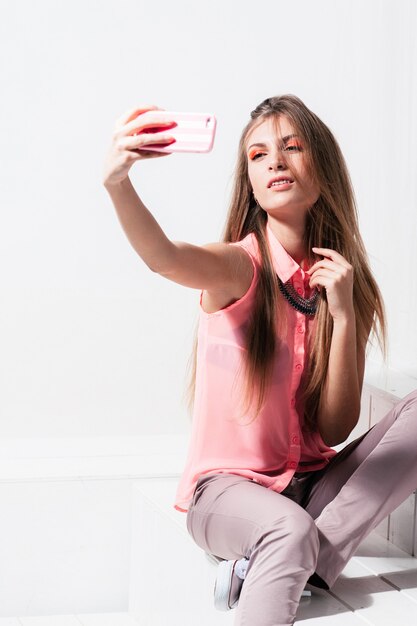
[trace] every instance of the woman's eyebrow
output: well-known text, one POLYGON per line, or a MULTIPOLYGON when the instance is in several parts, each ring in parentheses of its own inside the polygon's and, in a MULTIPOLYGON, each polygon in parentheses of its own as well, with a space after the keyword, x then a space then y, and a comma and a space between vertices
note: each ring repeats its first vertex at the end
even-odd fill
MULTIPOLYGON (((248 150, 253 147, 265 147, 268 145, 264 143, 253 143, 255 144, 251 144, 247 149, 248 150)), ((291 138, 296 137, 298 137, 299 136, 295 134, 292 134, 282 137, 282 141, 284 142, 291 138)))

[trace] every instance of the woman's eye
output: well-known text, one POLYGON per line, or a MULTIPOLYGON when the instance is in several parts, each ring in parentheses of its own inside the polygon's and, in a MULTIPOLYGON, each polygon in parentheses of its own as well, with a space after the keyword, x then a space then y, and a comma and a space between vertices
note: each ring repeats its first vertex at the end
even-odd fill
POLYGON ((301 146, 294 144, 295 145, 290 145, 286 147, 286 150, 300 150, 301 152, 301 146))
POLYGON ((256 160, 258 157, 263 155, 265 153, 259 152, 257 152, 250 155, 251 160, 256 160))

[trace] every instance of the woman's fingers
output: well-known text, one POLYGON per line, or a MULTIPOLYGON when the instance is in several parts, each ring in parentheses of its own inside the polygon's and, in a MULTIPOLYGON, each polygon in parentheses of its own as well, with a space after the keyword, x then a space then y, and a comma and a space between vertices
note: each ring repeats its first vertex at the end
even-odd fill
POLYGON ((329 312, 333 320, 347 318, 352 315, 353 307, 353 268, 342 255, 331 249, 313 247, 313 252, 324 257, 313 265, 306 273, 310 278, 309 284, 311 288, 316 287, 321 291, 324 287, 326 296, 329 312))
POLYGON ((323 266, 318 267, 311 276, 309 284, 311 288, 320 285, 325 287, 326 289, 333 288, 351 289, 353 276, 352 270, 333 264, 333 268, 330 268, 323 266))
POLYGON ((159 110, 156 105, 139 105, 139 106, 131 109, 118 118, 115 125, 116 130, 119 130, 129 122, 134 119, 138 116, 148 111, 153 110, 159 110))
POLYGON ((139 148, 143 154, 142 146, 149 145, 162 145, 164 146, 169 145, 175 142, 175 138, 163 132, 157 133, 143 133, 120 138, 119 145, 121 149, 134 150, 139 150, 139 148))
POLYGON ((330 249, 313 247, 312 249, 315 253, 331 259, 336 262, 338 262, 346 267, 350 266, 346 259, 340 254, 334 250, 330 249))
POLYGON ((157 118, 151 114, 155 111, 164 111, 153 105, 145 105, 131 110, 119 118, 118 122, 120 130, 116 131, 118 150, 125 150, 134 151, 136 155, 140 149, 140 155, 148 157, 155 154, 153 151, 144 151, 141 146, 150 145, 167 146, 175 142, 175 138, 166 131, 176 126, 176 122, 169 118, 159 114, 157 118))
POLYGON ((335 251, 330 249, 318 248, 312 248, 316 253, 324 256, 325 258, 322 259, 313 264, 306 272, 309 275, 313 275, 311 274, 321 267, 325 267, 334 271, 344 274, 352 270, 352 267, 343 256, 335 251))
POLYGON ((317 262, 310 268, 305 273, 311 276, 315 271, 321 268, 326 268, 333 271, 340 273, 345 270, 345 266, 343 266, 333 261, 326 259, 324 259, 317 262))
POLYGON ((331 284, 330 281, 334 280, 334 273, 329 270, 321 269, 319 272, 318 270, 312 279, 311 279, 309 284, 311 288, 315 286, 328 286, 331 284))
POLYGON ((132 121, 123 128, 123 134, 131 134, 136 135, 148 131, 154 133, 173 128, 178 124, 167 116, 159 116, 156 118, 152 114, 152 112, 146 112, 141 115, 132 120, 132 121))
MULTIPOLYGON (((144 156, 148 159, 160 157, 164 156, 168 156, 172 153, 168 152, 162 152, 150 151, 140 150, 140 154, 144 156)), ((132 154, 132 156, 138 157, 137 156, 139 153, 138 151, 134 150, 132 154)))
POLYGON ((168 134, 165 130, 176 125, 172 120, 167 120, 170 124, 166 124, 165 116, 161 113, 159 118, 151 117, 153 111, 164 111, 153 105, 142 105, 129 110, 119 117, 116 122, 111 144, 104 166, 103 179, 104 184, 109 185, 118 184, 126 178, 133 163, 139 160, 153 158, 158 158, 162 156, 169 156, 170 152, 157 152, 152 150, 140 149, 144 146, 156 145, 166 147, 175 142, 175 138, 168 134), (148 127, 153 129, 145 132, 148 127))

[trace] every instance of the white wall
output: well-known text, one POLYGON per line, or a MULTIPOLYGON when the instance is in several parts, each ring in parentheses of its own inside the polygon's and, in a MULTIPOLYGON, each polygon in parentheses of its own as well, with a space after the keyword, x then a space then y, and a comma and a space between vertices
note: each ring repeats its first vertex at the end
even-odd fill
POLYGON ((357 195, 363 236, 388 309, 391 342, 390 365, 417 377, 417 331, 414 319, 417 307, 416 104, 417 53, 416 48, 417 12, 414 0, 382 0, 320 0, 200 1, 88 0, 72 3, 61 0, 2 0, 0 25, 1 91, 0 108, 1 158, 0 181, 1 214, 0 247, 2 302, 0 309, 0 437, 31 437, 158 434, 188 430, 189 422, 182 396, 200 294, 153 275, 129 245, 102 184, 102 169, 114 122, 123 112, 140 103, 153 103, 167 109, 215 112, 219 127, 213 152, 206 155, 176 155, 135 165, 130 176, 139 194, 170 238, 200 244, 218 240, 224 223, 238 138, 251 110, 265 97, 287 93, 296 94, 332 128, 345 153, 357 195))

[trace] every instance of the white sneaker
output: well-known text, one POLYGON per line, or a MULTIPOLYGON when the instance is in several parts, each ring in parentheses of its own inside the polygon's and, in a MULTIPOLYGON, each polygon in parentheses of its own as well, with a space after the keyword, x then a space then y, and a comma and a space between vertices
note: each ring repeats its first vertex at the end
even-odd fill
POLYGON ((244 558, 239 560, 225 560, 219 563, 218 567, 216 580, 214 588, 214 603, 217 610, 227 611, 236 607, 238 602, 242 586, 249 560, 244 558))
MULTIPOLYGON (((214 600, 215 608, 219 610, 226 611, 237 607, 243 583, 246 576, 246 572, 249 562, 245 557, 239 560, 224 560, 219 563, 217 573, 214 589, 214 600)), ((311 597, 311 591, 304 589, 301 595, 303 597, 311 597)))

